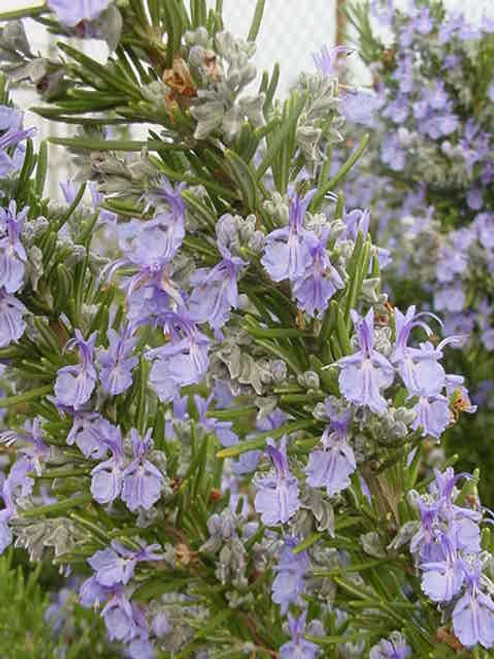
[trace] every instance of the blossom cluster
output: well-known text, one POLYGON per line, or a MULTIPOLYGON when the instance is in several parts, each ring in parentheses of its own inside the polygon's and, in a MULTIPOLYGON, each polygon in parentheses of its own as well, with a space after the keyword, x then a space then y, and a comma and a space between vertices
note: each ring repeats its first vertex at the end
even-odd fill
POLYGON ((455 603, 451 613, 455 634, 466 648, 479 644, 489 649, 494 643, 494 607, 492 582, 484 571, 483 561, 487 558, 482 554, 480 524, 483 514, 478 501, 473 500, 473 505, 468 505, 468 501, 461 501, 456 485, 466 475, 454 473, 451 467, 442 473, 435 469, 435 480, 430 493, 422 496, 410 491, 410 496, 420 515, 420 528, 411 539, 410 548, 421 574, 421 584, 423 592, 434 601, 446 606, 455 603))
MULTIPOLYGON (((32 561, 53 560, 71 571, 81 607, 97 612, 117 653, 137 659, 179 655, 197 657, 261 655, 313 659, 324 654, 325 645, 338 645, 344 656, 401 657, 430 655, 451 605, 453 632, 464 647, 493 646, 492 603, 487 576, 492 551, 479 503, 455 489, 460 477, 439 468, 430 495, 424 494, 433 467, 447 462, 439 441, 461 412, 474 413, 462 375, 448 373, 444 357, 458 337, 437 338, 438 317, 411 304, 403 313, 383 292, 381 269, 391 264, 391 252, 372 243, 369 210, 356 208, 332 190, 348 174, 349 164, 328 181, 332 151, 341 141, 342 119, 358 112, 358 94, 345 90, 340 114, 336 63, 347 50, 324 51, 315 74, 303 74, 286 103, 274 99, 275 75, 250 97, 245 87, 255 79, 254 44, 223 31, 221 15, 194 1, 189 12, 173 3, 49 2, 39 11, 50 14, 50 29, 74 37, 117 39, 106 67, 62 42, 60 61, 49 63, 71 84, 59 86, 46 115, 79 117, 84 133, 69 140, 81 185, 63 184, 63 208, 42 199, 42 158, 28 160, 23 196, 7 186, 0 202, 6 220, 0 283, 8 296, 21 295, 28 317, 2 347, 10 384, 5 401, 7 430, 0 437, 9 465, 1 479, 0 552, 12 544, 27 551, 32 561), (44 229, 36 238, 45 269, 36 282, 25 275, 36 259, 25 244, 15 200, 28 198, 44 229), (143 151, 141 141, 111 140, 98 124, 123 120, 156 125, 143 151), (411 558, 392 551, 396 533, 412 537, 411 558), (92 197, 90 208, 83 195, 87 179, 92 197), (418 589, 414 568, 420 573, 424 596, 418 589)), ((33 63, 28 49, 13 48, 24 66, 33 63)), ((250 35, 256 34, 260 2, 250 35)))
MULTIPOLYGON (((408 416, 411 431, 418 431, 424 436, 439 438, 452 420, 451 399, 455 392, 462 388, 464 400, 469 400, 461 377, 446 374, 440 362, 443 348, 450 340, 445 339, 435 347, 428 340, 417 347, 407 346, 412 329, 418 326, 431 333, 429 326, 415 314, 415 307, 410 307, 405 316, 397 308, 394 313, 396 336, 388 357, 374 349, 374 312, 372 308, 363 319, 355 311, 353 317, 359 350, 354 354, 341 358, 337 363, 340 369, 339 384, 342 396, 350 405, 340 411, 331 398, 326 399, 323 414, 330 420, 321 437, 321 447, 310 453, 306 471, 308 486, 325 488, 329 496, 334 496, 350 485, 350 477, 357 467, 354 451, 349 441, 353 435, 352 425, 361 421, 356 416, 360 408, 381 417, 389 413, 389 404, 383 395, 394 383, 395 373, 399 374, 406 391, 408 400, 415 401, 408 416)), ((286 523, 300 507, 298 481, 290 471, 286 449, 286 441, 283 437, 278 448, 273 441, 266 450, 274 466, 274 472, 257 480, 256 509, 265 525, 286 523)), ((468 404, 463 409, 472 413, 476 408, 468 404)))
MULTIPOLYGON (((7 208, 0 209, 0 251, 0 347, 6 347, 12 342, 18 341, 25 329, 24 317, 27 311, 24 305, 15 294, 21 292, 26 276, 27 253, 22 238, 23 227, 29 210, 28 206, 18 210, 16 202, 11 200, 7 208)), ((26 139, 33 135, 34 129, 22 129, 23 112, 7 105, 0 105, 0 177, 4 178, 14 175, 22 165, 26 139)))
MULTIPOLYGON (((366 125, 371 127, 371 147, 366 157, 369 173, 359 172, 358 183, 349 182, 346 192, 354 205, 372 204, 379 238, 394 252, 395 288, 397 292, 403 279, 412 281, 417 293, 429 301, 433 310, 443 317, 450 332, 464 335, 462 345, 474 351, 480 344, 487 353, 491 353, 492 315, 492 187, 493 133, 492 72, 484 66, 477 53, 489 53, 493 24, 485 15, 479 25, 474 25, 468 16, 445 8, 443 4, 411 2, 404 8, 377 1, 370 4, 368 20, 371 32, 361 36, 362 55, 373 78, 373 90, 366 125), (386 34, 378 37, 384 25, 386 34)), ((479 381, 482 390, 491 385, 479 381)), ((348 120, 358 125, 358 118, 348 120)), ((484 399, 479 390, 479 401, 484 399)))
MULTIPOLYGON (((404 12, 390 6, 385 10, 375 1, 370 12, 377 12, 381 23, 388 23, 393 39, 391 56, 371 65, 372 71, 376 78, 376 90, 379 97, 379 112, 375 113, 376 129, 384 131, 380 152, 381 162, 395 172, 404 172, 415 182, 442 189, 453 185, 471 211, 482 211, 488 203, 488 190, 491 179, 491 135, 489 129, 491 114, 489 106, 491 80, 486 79, 465 81, 461 76, 461 70, 469 66, 483 39, 487 41, 494 27, 485 17, 480 28, 471 24, 464 15, 447 12, 441 5, 433 6, 410 2, 404 12), (472 91, 473 84, 482 84, 481 97, 487 101, 481 112, 473 113, 471 108, 479 96, 472 91), (423 171, 419 179, 417 170, 427 153, 432 161, 423 171), (395 126, 395 133, 385 132, 383 126, 395 126)), ((484 72, 475 71, 477 76, 484 72)))

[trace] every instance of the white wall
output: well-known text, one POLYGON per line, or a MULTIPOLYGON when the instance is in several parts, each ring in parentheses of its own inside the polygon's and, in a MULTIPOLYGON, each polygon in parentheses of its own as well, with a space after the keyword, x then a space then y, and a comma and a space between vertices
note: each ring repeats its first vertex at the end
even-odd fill
MULTIPOLYGON (((260 70, 271 69, 275 61, 281 64, 280 90, 286 90, 289 85, 296 80, 299 72, 313 68, 312 58, 311 54, 325 44, 333 44, 335 39, 335 0, 266 0, 264 17, 258 39, 258 48, 256 56, 256 63, 260 70)), ((247 34, 257 0, 224 0, 224 13, 225 23, 233 33, 247 34)))

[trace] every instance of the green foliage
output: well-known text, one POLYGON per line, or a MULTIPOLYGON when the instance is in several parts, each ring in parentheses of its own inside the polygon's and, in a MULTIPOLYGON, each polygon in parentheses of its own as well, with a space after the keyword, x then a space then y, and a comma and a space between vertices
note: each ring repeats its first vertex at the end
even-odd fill
POLYGON ((0 656, 10 659, 18 658, 23 659, 30 657, 41 659, 52 657, 55 647, 55 643, 52 629, 46 623, 44 618, 49 601, 48 593, 42 591, 37 579, 41 568, 41 563, 35 571, 25 574, 21 566, 12 567, 13 550, 0 557, 0 656))
MULTIPOLYGON (((216 552, 204 549, 212 535, 208 522, 227 509, 235 493, 221 490, 225 460, 265 446, 268 438, 290 437, 289 455, 294 473, 302 484, 308 455, 319 442, 328 422, 315 415, 315 405, 339 393, 336 360, 352 352, 351 310, 368 303, 363 290, 370 278, 380 278, 375 245, 360 232, 347 245, 346 278, 321 320, 299 311, 287 285, 270 280, 255 250, 242 244, 238 251, 247 263, 238 288, 249 302, 232 312, 234 328, 247 336, 249 355, 265 362, 273 358, 286 364, 286 378, 266 391, 291 418, 280 428, 255 434, 256 414, 265 401, 254 388, 240 393, 231 409, 211 409, 208 418, 230 422, 242 441, 225 448, 199 417, 192 395, 209 393, 204 385, 184 387, 190 419, 171 436, 167 428, 172 406, 159 401, 149 382, 149 364, 143 350, 163 345, 163 334, 151 326, 139 330, 132 387, 120 395, 98 397, 98 413, 121 428, 124 437, 131 428, 151 429, 159 459, 166 463, 166 486, 151 513, 157 517, 138 519, 116 496, 110 507, 96 502, 90 492, 91 471, 99 462, 65 442, 73 424, 69 415, 60 414, 52 396, 57 371, 73 359, 63 347, 79 328, 85 337, 96 330, 98 347, 107 346, 107 328, 118 329, 127 312, 121 289, 102 274, 102 264, 92 250, 97 214, 83 208, 84 184, 68 208, 56 208, 43 197, 47 151, 35 154, 31 144, 10 197, 30 206, 30 220, 42 214, 47 220, 33 241, 42 254, 43 269, 35 287, 27 285, 20 296, 30 313, 30 328, 18 343, 0 351, 0 357, 8 359, 13 385, 1 402, 9 427, 20 428, 26 418, 43 417, 43 441, 52 449, 39 473, 31 473, 37 487, 48 486, 55 502, 29 502, 12 522, 13 530, 35 559, 41 555, 56 565, 69 563, 80 577, 87 575, 87 558, 116 540, 127 548, 138 549, 137 539, 158 543, 174 558, 137 565, 132 600, 145 605, 163 605, 162 595, 178 596, 179 623, 188 624, 186 636, 163 656, 190 657, 207 647, 214 659, 252 656, 273 657, 285 639, 280 612, 271 600, 272 556, 262 544, 265 528, 261 525, 240 547, 244 582, 235 583, 237 569, 226 575, 216 552), (187 605, 192 602, 206 614, 187 619, 187 605), (59 230, 68 224, 73 244, 59 240, 59 230), (255 553, 261 549, 268 558, 258 567, 255 553), (303 384, 307 375, 318 385, 303 384)), ((365 136, 337 173, 329 175, 338 117, 335 82, 307 79, 282 103, 274 99, 279 69, 261 81, 263 126, 244 119, 231 140, 219 124, 200 134, 187 97, 164 95, 161 80, 182 65, 185 31, 204 26, 213 44, 221 27, 221 1, 209 13, 205 1, 131 0, 120 4, 124 26, 119 45, 104 65, 62 41, 58 65, 67 83, 37 112, 52 120, 81 125, 78 136, 52 140, 69 148, 84 178, 96 180, 105 196, 104 206, 126 219, 150 219, 148 198, 162 175, 189 186, 181 195, 187 206, 188 231, 182 252, 196 268, 217 264, 216 223, 223 213, 251 218, 263 235, 282 225, 269 190, 270 177, 281 200, 292 184, 316 190, 311 209, 315 215, 334 194, 333 221, 343 230, 344 195, 334 195, 368 145, 365 136), (146 140, 106 140, 103 128, 126 122, 152 124, 146 140), (299 128, 310 128, 324 143, 319 162, 306 161, 299 128), (255 157, 263 149, 260 163, 255 157)), ((418 431, 408 429, 391 444, 383 427, 370 428, 362 414, 360 471, 371 492, 366 495, 356 472, 345 492, 329 499, 323 490, 316 491, 317 505, 310 502, 303 511, 301 540, 296 551, 319 550, 323 567, 314 566, 310 578, 320 579, 321 588, 306 597, 311 618, 320 617, 326 635, 311 637, 327 657, 341 657, 340 644, 361 641, 365 650, 397 628, 404 632, 417 657, 448 657, 452 648, 437 635, 443 623, 436 606, 422 595, 406 542, 393 544, 400 528, 414 526, 418 515, 406 495, 411 488, 424 495, 431 480, 428 447, 418 431), (414 448, 416 452, 411 465, 407 457, 414 448), (339 559, 329 568, 327 557, 339 559)), ((101 640, 101 623, 72 602, 73 635, 62 639, 68 657, 113 655, 101 640)), ((254 39, 259 30, 264 1, 258 0, 249 36, 254 39)), ((376 306, 393 333, 392 315, 378 295, 376 306)), ((65 34, 53 18, 40 17, 53 33, 65 34)), ((188 68, 184 77, 193 93, 201 87, 188 68)), ((405 404, 406 391, 401 386, 393 393, 397 407, 405 404)), ((46 609, 47 599, 37 589, 36 612, 46 609)), ((475 496, 478 475, 461 496, 475 496)), ((331 258, 339 258, 332 236, 327 248, 331 258)), ((252 499, 251 481, 247 476, 242 494, 252 499)), ((36 585, 23 584, 21 602, 36 585)), ((484 531, 484 548, 492 549, 492 538, 484 531)), ((7 579, 19 579, 19 573, 7 572, 7 579)), ((47 631, 33 622, 37 634, 47 631)), ((211 342, 218 339, 207 328, 211 342)))
POLYGON ((67 598, 51 618, 49 606, 53 603, 53 587, 62 583, 60 577, 44 563, 39 563, 35 569, 25 564, 21 553, 10 550, 0 557, 0 656, 5 659, 52 659, 58 656, 63 656, 67 659, 81 659, 86 656, 107 658, 119 656, 104 641, 104 627, 96 615, 77 604, 75 594, 67 591, 67 598))

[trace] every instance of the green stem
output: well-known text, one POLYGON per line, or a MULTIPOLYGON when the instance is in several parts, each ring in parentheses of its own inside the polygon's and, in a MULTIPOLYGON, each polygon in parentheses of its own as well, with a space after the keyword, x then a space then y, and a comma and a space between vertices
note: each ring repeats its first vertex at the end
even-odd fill
POLYGON ((314 197, 311 204, 311 211, 317 211, 320 207, 322 201, 327 193, 335 188, 338 183, 345 178, 348 173, 359 159, 365 150, 369 141, 369 136, 367 133, 362 140, 359 146, 356 150, 347 160, 333 178, 325 184, 322 185, 314 197))
POLYGON ((45 385, 45 386, 33 389, 21 394, 16 395, 3 398, 0 398, 0 408, 5 408, 14 405, 26 402, 33 399, 41 397, 53 391, 53 385, 45 385))
POLYGON ((92 498, 91 494, 87 494, 76 497, 69 498, 63 501, 48 505, 35 507, 22 512, 22 516, 28 518, 51 514, 59 514, 80 506, 83 506, 91 502, 92 498))
POLYGON ((248 440, 227 448, 223 449, 216 453, 216 458, 226 458, 237 457, 242 454, 249 451, 264 448, 267 438, 270 437, 276 439, 282 436, 299 430, 303 430, 313 426, 315 421, 311 419, 305 419, 300 421, 292 423, 275 430, 260 434, 259 436, 252 440, 248 440))
POLYGON ((48 11, 47 6, 44 2, 44 4, 33 7, 27 7, 0 13, 0 21, 9 21, 29 17, 33 18, 39 15, 48 11))
POLYGON ((265 4, 265 0, 258 0, 256 6, 255 12, 253 18, 247 38, 247 41, 255 41, 258 35, 261 25, 265 4))

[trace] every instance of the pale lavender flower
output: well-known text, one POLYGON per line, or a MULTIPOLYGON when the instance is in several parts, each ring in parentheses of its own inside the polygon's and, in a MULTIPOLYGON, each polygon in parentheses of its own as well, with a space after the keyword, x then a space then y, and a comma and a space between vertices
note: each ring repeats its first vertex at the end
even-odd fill
POLYGON ((29 209, 26 207, 17 214, 16 201, 11 201, 7 210, 0 207, 0 288, 4 288, 7 293, 13 293, 17 291, 22 287, 27 256, 25 249, 21 242, 20 237, 25 220, 29 209))
POLYGON ((393 0, 378 0, 369 3, 369 15, 381 25, 387 28, 391 27, 394 11, 394 7, 393 0))
POLYGON ((303 635, 307 614, 305 610, 297 619, 288 613, 288 620, 291 636, 291 640, 280 647, 279 651, 280 659, 314 659, 318 656, 320 649, 317 644, 306 640, 303 635))
POLYGON ((402 53, 398 60, 396 69, 391 76, 399 83, 399 89, 401 93, 408 94, 412 92, 414 88, 414 68, 413 59, 408 51, 404 56, 402 53))
POLYGON ((142 267, 139 273, 132 277, 126 286, 127 291, 128 318, 133 327, 141 324, 150 325, 157 325, 171 312, 180 310, 184 308, 184 300, 177 286, 172 280, 170 274, 170 265, 166 264, 162 266, 150 267, 142 267))
POLYGON ((133 577, 136 565, 140 562, 154 561, 158 561, 163 558, 155 552, 161 548, 156 544, 147 546, 143 546, 140 550, 130 550, 117 541, 113 540, 109 548, 95 552, 88 560, 88 562, 95 572, 95 577, 98 583, 105 587, 113 587, 119 584, 126 585, 133 577))
POLYGON ((360 349, 357 353, 340 359, 337 363, 340 367, 339 384, 341 392, 346 399, 356 405, 368 407, 377 414, 383 414, 388 406, 380 391, 392 385, 394 378, 394 369, 387 359, 381 354, 374 350, 373 328, 374 324, 374 312, 372 307, 364 318, 352 309, 351 314, 358 340, 360 349))
POLYGON ((146 193, 145 198, 148 202, 156 205, 160 205, 164 202, 167 204, 176 223, 184 225, 185 213, 186 208, 182 193, 186 187, 185 183, 172 184, 167 177, 161 176, 156 185, 152 188, 150 192, 146 193))
POLYGON ((9 521, 18 514, 16 508, 19 500, 25 499, 32 494, 34 483, 32 472, 39 476, 41 475, 41 462, 48 456, 49 448, 42 439, 40 422, 36 417, 31 426, 27 425, 27 429, 22 431, 6 431, 0 436, 0 441, 9 445, 20 442, 17 452, 17 459, 11 467, 7 477, 0 479, 0 495, 6 507, 0 512, 0 554, 12 540, 12 536, 9 526, 9 521))
POLYGON ((16 506, 17 499, 23 499, 29 496, 32 492, 34 485, 34 479, 28 474, 33 470, 33 466, 30 460, 24 456, 17 459, 12 466, 7 477, 4 482, 2 488, 2 495, 7 509, 14 513, 16 506))
POLYGON ((479 210, 484 206, 483 194, 482 190, 477 188, 473 188, 468 190, 466 199, 468 205, 471 210, 479 210))
POLYGON ((263 417, 257 419, 256 424, 256 430, 262 432, 266 432, 277 429, 283 426, 287 419, 287 414, 277 407, 263 417))
POLYGON ((461 249, 456 248, 451 245, 444 245, 439 249, 438 256, 438 260, 436 268, 438 282, 439 281, 442 285, 453 281, 457 275, 461 275, 466 271, 468 264, 468 255, 461 249))
POLYGON ((469 336, 474 329, 476 319, 476 315, 471 311, 452 314, 447 314, 445 317, 445 321, 443 327, 446 334, 450 334, 456 336, 456 347, 465 347, 469 336))
POLYGON ((301 605, 302 601, 301 597, 304 593, 306 588, 305 576, 310 565, 309 557, 306 551, 299 552, 298 554, 294 554, 292 550, 298 543, 297 538, 291 537, 286 537, 282 548, 280 554, 279 560, 274 569, 276 575, 272 585, 272 598, 274 602, 280 605, 281 614, 285 615, 288 610, 290 604, 301 605))
POLYGON ((416 558, 417 562, 429 562, 441 559, 443 555, 441 548, 440 542, 444 529, 440 517, 441 502, 434 498, 429 496, 425 497, 415 497, 414 506, 418 509, 420 516, 420 526, 418 530, 411 539, 410 546, 410 551, 416 558))
POLYGON ((437 140, 443 137, 447 137, 457 131, 459 126, 459 120, 457 116, 451 112, 447 112, 444 114, 440 114, 430 118, 428 122, 426 122, 427 132, 431 138, 437 140))
POLYGON ((72 609, 72 603, 73 593, 70 588, 62 588, 51 597, 52 601, 50 605, 46 609, 44 615, 44 621, 49 624, 55 636, 58 637, 67 621, 72 609))
POLYGON ((329 301, 337 290, 344 288, 344 283, 338 272, 331 264, 326 248, 329 233, 329 229, 324 228, 320 239, 315 241, 310 247, 310 260, 301 276, 294 280, 293 292, 299 307, 311 316, 321 317, 328 306, 329 301))
MULTIPOLYGON (((252 450, 241 454, 238 459, 233 465, 233 470, 236 475, 240 475, 253 472, 256 468, 262 456, 262 451, 258 450, 252 450)), ((280 428, 286 421, 286 414, 277 407, 272 412, 261 418, 256 421, 256 430, 263 433, 280 428)), ((255 438, 256 432, 251 435, 247 436, 247 440, 255 438)))
POLYGON ((47 0, 47 7, 52 11, 56 13, 58 19, 61 23, 70 27, 74 27, 79 23, 83 21, 91 21, 96 19, 110 4, 111 0, 47 0))
POLYGON ((221 380, 217 380, 214 384, 212 390, 216 404, 217 409, 226 409, 232 406, 234 402, 235 398, 229 385, 227 381, 221 380))
POLYGON ((148 351, 146 357, 153 362, 150 374, 150 381, 153 387, 161 401, 171 401, 178 395, 181 386, 197 384, 203 379, 206 374, 209 363, 208 350, 210 341, 207 336, 200 332, 194 324, 183 315, 169 313, 165 327, 172 340, 161 347, 148 351))
POLYGON ((102 387, 110 395, 115 396, 128 389, 132 383, 132 370, 138 364, 139 360, 137 356, 133 356, 132 352, 138 340, 138 336, 132 336, 132 329, 128 326, 118 332, 111 327, 107 332, 109 343, 108 349, 101 350, 98 355, 97 360, 99 367, 99 375, 102 387))
POLYGON ((114 592, 111 588, 107 588, 103 586, 97 581, 94 575, 83 581, 79 590, 79 603, 85 608, 97 608, 107 601, 108 597, 114 592))
POLYGON ((74 338, 70 339, 65 346, 65 350, 71 350, 78 349, 81 362, 77 365, 69 365, 58 370, 54 390, 57 403, 67 406, 72 406, 76 408, 87 402, 91 395, 95 386, 97 377, 95 368, 93 363, 94 351, 94 346, 97 336, 97 332, 93 332, 86 342, 80 330, 76 329, 74 338))
POLYGON ((399 172, 405 170, 406 160, 406 154, 396 135, 387 135, 381 144, 381 160, 386 164, 394 171, 399 172))
POLYGON ((421 426, 423 436, 429 435, 435 438, 439 438, 443 433, 451 421, 451 413, 449 407, 449 401, 447 397, 438 394, 430 396, 420 396, 418 401, 413 408, 417 415, 412 424, 412 430, 418 430, 421 426))
POLYGON ((347 488, 350 484, 350 476, 356 469, 356 462, 353 450, 348 442, 347 435, 349 422, 351 417, 349 412, 339 416, 333 411, 330 415, 330 423, 326 428, 321 439, 324 449, 317 449, 311 452, 306 470, 308 484, 313 487, 325 487, 328 495, 332 496, 347 488))
POLYGON ((464 581, 464 574, 462 562, 459 557, 454 537, 449 534, 445 533, 440 538, 439 545, 442 555, 439 559, 423 563, 419 566, 423 572, 421 586, 424 593, 435 602, 448 602, 459 593, 464 581))
POLYGON ((137 560, 135 553, 128 550, 117 542, 112 540, 112 547, 98 551, 89 558, 88 562, 95 572, 95 577, 98 583, 106 587, 111 587, 117 584, 127 584, 133 576, 137 560))
POLYGON ((228 249, 218 242, 218 248, 222 257, 219 263, 214 268, 199 268, 190 276, 190 283, 194 288, 189 298, 188 303, 191 320, 197 323, 203 323, 208 322, 212 329, 219 329, 227 322, 231 308, 237 308, 238 302, 238 292, 237 279, 240 271, 245 264, 243 260, 232 255, 228 249))
POLYGON ((451 466, 442 473, 434 468, 435 484, 440 505, 439 512, 443 521, 448 525, 449 531, 453 538, 455 546, 460 550, 474 554, 481 552, 481 534, 479 524, 482 520, 482 513, 478 510, 457 505, 453 499, 454 489, 459 480, 471 477, 466 473, 455 474, 451 466))
POLYGON ((43 442, 41 434, 41 427, 38 419, 35 419, 30 430, 17 432, 9 431, 2 433, 0 441, 9 445, 19 442, 21 446, 17 449, 18 457, 11 467, 7 477, 0 481, 0 495, 6 507, 0 511, 0 555, 13 540, 9 524, 10 520, 17 515, 16 507, 19 499, 23 499, 31 495, 34 487, 34 479, 30 476, 33 471, 39 476, 41 472, 41 461, 47 457, 49 450, 48 446, 43 442))
POLYGON ((425 98, 421 98, 412 104, 412 109, 414 117, 418 120, 422 120, 426 118, 429 112, 429 106, 425 98))
POLYGON ((371 648, 369 655, 369 659, 407 659, 412 656, 412 652, 403 635, 398 632, 393 632, 388 639, 383 639, 376 645, 371 648))
POLYGON ((373 127, 375 122, 374 115, 381 106, 381 102, 377 95, 370 92, 358 89, 342 92, 340 109, 345 118, 349 122, 364 125, 364 126, 373 127))
POLYGON ((332 76, 337 75, 338 63, 339 65, 338 59, 340 55, 347 56, 355 51, 353 49, 342 45, 331 47, 324 45, 319 52, 312 55, 315 65, 319 73, 325 76, 332 76))
POLYGON ((165 420, 165 436, 169 439, 178 439, 174 427, 174 421, 182 421, 190 418, 187 410, 189 399, 188 395, 182 396, 176 395, 172 402, 172 413, 170 417, 165 420))
POLYGON ((494 409, 494 381, 490 379, 484 379, 479 382, 476 390, 474 395, 474 399, 475 403, 479 406, 485 406, 489 409, 494 409))
POLYGON ((273 463, 275 470, 268 475, 255 477, 256 494, 254 503, 256 511, 261 514, 261 519, 265 525, 274 525, 280 523, 286 523, 300 507, 298 482, 295 476, 290 471, 286 453, 286 437, 282 437, 278 449, 273 439, 268 439, 267 452, 273 463))
POLYGON ((427 89, 424 94, 424 97, 431 108, 435 110, 442 110, 448 102, 448 97, 447 93, 445 89, 445 85, 443 80, 436 80, 433 84, 431 88, 427 89))
POLYGON ((456 282, 452 285, 435 291, 434 296, 434 307, 439 311, 449 311, 453 313, 461 311, 465 307, 466 298, 465 294, 461 286, 461 282, 456 282))
POLYGON ((33 127, 25 130, 21 128, 22 114, 5 106, 0 106, 0 119, 1 123, 0 130, 4 131, 0 138, 0 178, 5 177, 12 172, 17 170, 21 166, 23 154, 25 149, 21 142, 33 136, 36 131, 33 127))
POLYGON ((494 349, 494 327, 485 327, 485 326, 481 328, 480 339, 484 345, 484 348, 490 352, 494 349))
POLYGON ((451 467, 442 472, 434 470, 434 483, 429 487, 430 493, 422 496, 414 495, 413 503, 420 513, 420 527, 411 540, 410 549, 420 567, 432 573, 424 576, 425 588, 439 592, 441 588, 451 589, 453 585, 462 579, 460 572, 465 567, 460 559, 458 552, 467 552, 471 555, 477 554, 481 551, 479 523, 482 519, 482 513, 474 508, 459 505, 454 501, 457 494, 456 486, 459 480, 471 477, 466 473, 455 474, 451 467))
POLYGON ((398 125, 404 123, 409 115, 410 109, 410 104, 408 96, 399 95, 392 101, 387 104, 381 111, 382 116, 391 119, 392 122, 398 125))
POLYGON ((463 41, 477 40, 480 36, 480 29, 476 26, 469 22, 463 20, 460 26, 458 33, 458 38, 463 41))
POLYGON ((185 235, 184 218, 175 216, 172 212, 156 214, 153 219, 145 222, 135 220, 127 225, 124 230, 120 230, 120 246, 128 262, 141 267, 156 268, 161 267, 171 261, 179 250, 185 235))
POLYGON ((17 108, 6 105, 0 105, 0 131, 12 130, 16 130, 20 128, 22 124, 23 116, 23 112, 17 108))
POLYGON ((273 280, 277 282, 287 279, 295 279, 302 276, 311 259, 310 248, 315 238, 314 233, 303 228, 303 222, 305 213, 314 195, 314 190, 306 195, 302 200, 296 193, 289 198, 289 222, 288 226, 271 232, 266 238, 266 246, 261 262, 273 280))
POLYGON ((433 30, 434 26, 434 22, 431 16, 430 11, 428 7, 423 7, 418 10, 417 14, 412 20, 412 24, 417 32, 423 35, 428 35, 433 30))
POLYGON ((442 350, 446 345, 457 342, 457 337, 448 337, 435 346, 428 341, 421 343, 419 348, 407 348, 405 360, 400 373, 410 393, 423 396, 431 396, 437 394, 442 390, 446 383, 446 377, 444 369, 439 361, 443 356, 442 350))
POLYGON ((451 113, 447 113, 445 114, 437 114, 430 117, 420 125, 419 130, 428 134, 429 137, 434 140, 438 140, 442 137, 449 136, 457 130, 459 123, 457 116, 451 113))
POLYGON ((439 360, 443 357, 442 348, 456 340, 455 336, 442 340, 436 348, 428 341, 420 344, 419 349, 407 346, 411 331, 419 326, 429 337, 433 332, 423 319, 429 316, 441 322, 436 316, 427 312, 415 314, 415 306, 411 305, 407 310, 405 316, 397 307, 394 312, 396 332, 396 338, 392 354, 390 358, 392 363, 397 366, 400 375, 410 395, 431 396, 439 394, 446 384, 446 374, 439 360))
POLYGON ((226 447, 234 445, 238 442, 238 435, 232 430, 233 426, 232 422, 219 420, 207 415, 208 410, 214 398, 214 394, 211 394, 207 399, 203 399, 200 395, 194 395, 194 399, 200 422, 207 431, 215 434, 222 446, 226 447))
POLYGON ((494 603, 491 596, 480 591, 481 568, 477 560, 471 567, 464 572, 467 583, 466 591, 456 604, 452 612, 453 629, 460 642, 467 648, 471 648, 478 644, 489 650, 494 644, 494 603))
POLYGON ((371 215, 368 209, 361 210, 361 209, 356 208, 349 211, 345 211, 343 217, 343 223, 345 224, 346 228, 342 235, 342 239, 349 239, 356 241, 360 231, 365 239, 369 230, 371 215))
POLYGON ((490 34, 494 33, 494 20, 484 13, 481 18, 481 29, 488 34, 490 34))
POLYGON ((154 659, 156 656, 153 643, 148 638, 144 637, 138 637, 131 640, 127 647, 127 656, 131 659, 154 659))
POLYGON ((11 510, 9 508, 5 508, 0 511, 0 555, 4 552, 7 547, 11 544, 13 539, 12 534, 8 522, 10 521, 12 514, 11 510))
POLYGON ((440 43, 444 44, 450 41, 459 29, 461 24, 461 18, 457 16, 451 15, 445 20, 440 24, 438 34, 440 43))
POLYGON ((428 316, 437 319, 439 323, 441 322, 437 317, 430 313, 426 312, 417 315, 415 305, 410 305, 404 315, 399 308, 395 307, 394 311, 395 333, 395 342, 391 359, 394 363, 398 363, 403 360, 408 346, 408 343, 412 330, 417 327, 421 327, 429 337, 432 333, 432 329, 423 321, 419 318, 428 316))
POLYGON ((41 476, 41 463, 45 460, 49 453, 49 448, 43 440, 42 435, 41 422, 39 417, 35 417, 33 421, 27 420, 24 425, 24 430, 16 431, 8 430, 0 434, 0 443, 5 443, 8 447, 15 443, 18 444, 17 455, 27 457, 32 471, 35 471, 38 476, 41 476))
POLYGON ((97 460, 102 459, 106 454, 113 438, 116 438, 117 443, 120 435, 120 430, 103 417, 98 412, 75 412, 74 417, 73 425, 67 437, 66 441, 69 446, 74 444, 78 447, 85 457, 90 457, 97 460))
POLYGON ((98 503, 103 504, 109 503, 115 500, 120 494, 122 489, 123 471, 125 467, 123 453, 122 442, 120 428, 117 428, 111 437, 106 437, 104 441, 111 453, 111 457, 98 465, 91 470, 91 492, 94 498, 98 503))
POLYGON ((127 647, 128 655, 130 659, 153 659, 155 656, 153 646, 149 639, 149 628, 144 609, 135 602, 131 602, 134 626, 134 636, 127 647))
POLYGON ((24 332, 26 327, 26 323, 24 317, 27 312, 26 307, 15 297, 6 293, 3 289, 0 289, 0 348, 6 347, 11 343, 16 342, 20 339, 24 332))
POLYGON ((68 180, 60 183, 60 187, 65 200, 69 206, 73 202, 77 195, 78 189, 79 191, 79 186, 73 180, 69 179, 68 180))
POLYGON ((130 434, 134 456, 134 458, 122 473, 122 490, 121 497, 131 512, 141 508, 149 510, 159 498, 164 478, 162 472, 145 457, 152 448, 151 428, 141 440, 136 429, 131 429, 130 434))
POLYGON ((234 473, 238 476, 245 474, 251 473, 256 470, 257 467, 262 456, 262 452, 257 450, 251 450, 253 451, 248 451, 240 455, 237 461, 233 463, 232 469, 234 473))
POLYGON ((454 54, 449 54, 445 56, 442 62, 442 67, 447 71, 451 71, 462 65, 461 64, 461 58, 459 55, 452 53, 454 54))
POLYGON ((101 614, 104 620, 108 635, 109 640, 114 640, 122 642, 128 642, 137 635, 137 628, 134 619, 134 615, 132 606, 122 590, 117 590, 110 598, 106 605, 103 609, 101 614))
POLYGON ((477 214, 473 224, 477 233, 480 242, 484 248, 490 250, 494 249, 494 212, 485 212, 477 214))
POLYGON ((170 623, 165 611, 159 611, 154 617, 152 623, 151 628, 155 636, 159 638, 165 636, 170 633, 171 629, 170 623))

